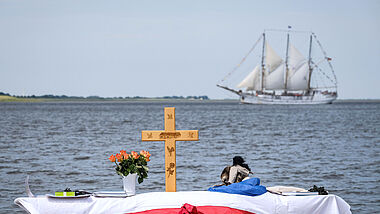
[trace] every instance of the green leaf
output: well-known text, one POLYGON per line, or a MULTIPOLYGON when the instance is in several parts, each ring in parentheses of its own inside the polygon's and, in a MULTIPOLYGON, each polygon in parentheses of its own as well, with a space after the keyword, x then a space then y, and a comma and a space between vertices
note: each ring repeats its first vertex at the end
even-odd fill
POLYGON ((143 182, 143 178, 142 177, 138 177, 138 182, 139 184, 143 182))

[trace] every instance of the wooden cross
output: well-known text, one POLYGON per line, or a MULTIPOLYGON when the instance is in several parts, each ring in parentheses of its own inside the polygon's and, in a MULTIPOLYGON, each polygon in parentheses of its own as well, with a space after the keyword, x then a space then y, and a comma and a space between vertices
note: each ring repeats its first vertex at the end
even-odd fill
POLYGON ((142 131, 142 141, 165 141, 165 176, 166 192, 176 192, 176 141, 195 141, 199 140, 198 137, 198 130, 175 130, 175 107, 166 107, 164 111, 165 130, 157 131, 142 131))

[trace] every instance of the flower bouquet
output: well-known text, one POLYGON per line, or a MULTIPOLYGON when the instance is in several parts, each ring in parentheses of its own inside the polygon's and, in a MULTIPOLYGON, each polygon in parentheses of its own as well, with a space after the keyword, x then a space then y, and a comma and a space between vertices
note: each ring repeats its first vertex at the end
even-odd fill
POLYGON ((142 183, 144 179, 148 177, 147 173, 148 173, 149 168, 148 168, 146 163, 150 161, 149 157, 151 156, 149 152, 144 150, 140 151, 140 155, 139 153, 132 151, 129 155, 125 150, 121 150, 120 152, 115 155, 111 155, 109 158, 110 161, 115 163, 116 165, 115 169, 117 174, 121 176, 126 176, 130 174, 137 174, 138 178, 138 183, 142 183))

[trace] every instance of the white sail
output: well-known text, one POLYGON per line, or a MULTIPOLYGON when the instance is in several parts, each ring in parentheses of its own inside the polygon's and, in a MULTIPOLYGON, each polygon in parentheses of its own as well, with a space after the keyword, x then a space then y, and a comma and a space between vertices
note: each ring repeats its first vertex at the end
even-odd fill
POLYGON ((279 56, 278 55, 270 45, 266 42, 265 44, 266 52, 265 60, 266 68, 266 72, 269 73, 273 72, 275 70, 280 66, 283 61, 283 59, 279 56))
POLYGON ((288 63, 288 67, 287 86, 287 90, 306 90, 308 86, 308 65, 305 58, 293 45, 289 43, 288 63))
POLYGON ((257 65, 250 74, 247 75, 244 80, 237 85, 238 88, 246 88, 246 90, 260 90, 260 69, 259 65, 257 65))
POLYGON ((268 90, 277 90, 284 89, 285 85, 284 84, 284 73, 285 65, 283 62, 281 65, 277 67, 277 69, 270 73, 265 76, 264 84, 264 88, 268 90))
POLYGON ((288 61, 288 66, 289 70, 288 72, 288 76, 292 76, 302 65, 306 60, 304 56, 290 43, 289 44, 288 61))
POLYGON ((309 67, 307 62, 304 62, 299 69, 297 69, 295 73, 288 77, 287 88, 289 90, 307 90, 308 88, 308 77, 309 67))

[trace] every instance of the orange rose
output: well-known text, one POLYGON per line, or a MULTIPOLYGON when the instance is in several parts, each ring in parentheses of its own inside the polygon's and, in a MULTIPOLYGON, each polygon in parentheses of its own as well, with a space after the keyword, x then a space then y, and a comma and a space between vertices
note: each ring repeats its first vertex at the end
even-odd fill
POLYGON ((109 158, 109 159, 111 162, 115 162, 116 160, 114 155, 111 155, 109 158))
POLYGON ((124 159, 128 159, 130 155, 126 153, 123 154, 124 159))
POLYGON ((124 156, 126 153, 126 151, 125 150, 121 150, 120 153, 120 154, 124 156))
POLYGON ((123 156, 122 155, 118 153, 117 155, 116 153, 116 158, 118 162, 121 162, 123 158, 123 156))
POLYGON ((147 150, 146 152, 146 156, 148 159, 151 155, 147 150))
POLYGON ((149 152, 142 150, 141 152, 140 150, 140 155, 141 155, 147 160, 145 161, 150 161, 149 158, 151 156, 149 152))
POLYGON ((139 157, 138 153, 137 153, 133 151, 132 150, 131 154, 134 159, 138 159, 139 157))

